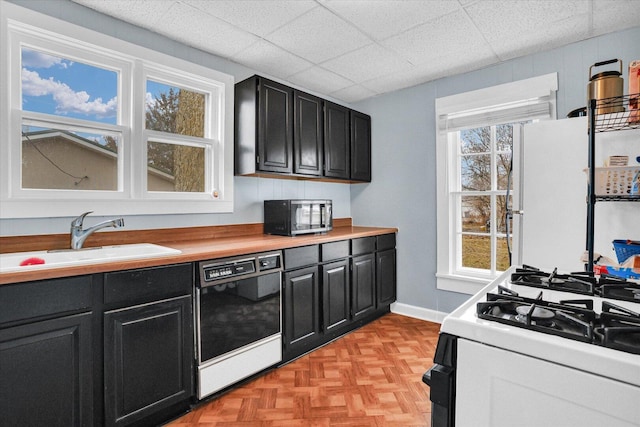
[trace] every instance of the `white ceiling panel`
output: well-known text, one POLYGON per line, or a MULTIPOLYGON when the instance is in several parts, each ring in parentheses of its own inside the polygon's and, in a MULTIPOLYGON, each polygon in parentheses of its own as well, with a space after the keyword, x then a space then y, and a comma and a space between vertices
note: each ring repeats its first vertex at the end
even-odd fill
POLYGON ((357 101, 375 96, 377 93, 363 86, 359 85, 355 85, 330 93, 329 95, 335 98, 340 99, 348 103, 357 101))
POLYGON ((365 81, 377 77, 410 68, 411 64, 405 59, 396 54, 396 53, 377 44, 373 43, 364 47, 325 62, 321 65, 325 68, 353 81, 365 81))
POLYGON ((319 63, 364 46, 370 43, 370 39, 357 29, 325 8, 318 7, 303 15, 265 37, 269 41, 312 62, 319 63))
POLYGON ((462 10, 438 18, 381 42, 385 46, 407 59, 415 65, 433 62, 452 61, 452 65, 461 62, 467 62, 471 64, 480 58, 493 58, 498 61, 491 48, 486 42, 480 33, 462 10))
POLYGON ((293 75, 288 78, 289 81, 304 88, 321 93, 330 93, 338 91, 354 85, 353 82, 338 75, 332 72, 319 67, 312 67, 299 73, 293 75))
POLYGON ((581 16, 587 21, 590 2, 582 0, 564 1, 547 0, 527 1, 499 0, 482 0, 469 5, 465 9, 471 20, 486 40, 490 43, 498 42, 506 38, 526 39, 522 34, 531 34, 535 32, 544 33, 562 24, 562 22, 572 17, 581 16))
POLYGON ((269 42, 262 39, 232 57, 232 59, 251 68, 257 69, 264 73, 267 73, 280 78, 284 79, 305 69, 312 67, 312 63, 301 58, 276 46, 269 42))
POLYGON ((377 40, 381 40, 400 33, 424 23, 462 8, 457 1, 421 0, 388 1, 370 0, 325 0, 322 4, 355 25, 368 35, 377 40))
POLYGON ((194 0, 188 2, 195 7, 253 34, 263 37, 308 11, 318 5, 314 0, 291 0, 287 1, 275 0, 214 0, 194 0))
POLYGON ((156 25, 177 0, 155 0, 152 8, 149 0, 83 0, 76 2, 111 16, 144 28, 154 28, 156 25))
POLYGON ((616 28, 620 29, 624 29, 640 25, 640 1, 636 0, 593 0, 593 25, 594 35, 604 34, 611 31, 612 23, 615 23, 616 28))
POLYGON ((257 36, 243 31, 217 18, 213 17, 190 5, 181 2, 177 2, 172 5, 163 21, 156 24, 162 28, 162 34, 188 45, 212 52, 223 57, 229 57, 248 47, 259 40, 257 36), (216 41, 214 45, 210 44, 212 39, 216 41))
POLYGON ((77 3, 200 49, 242 64, 257 72, 282 79, 309 90, 351 103, 373 96, 422 83, 445 76, 471 71, 502 61, 635 26, 640 25, 640 0, 71 0, 77 3))

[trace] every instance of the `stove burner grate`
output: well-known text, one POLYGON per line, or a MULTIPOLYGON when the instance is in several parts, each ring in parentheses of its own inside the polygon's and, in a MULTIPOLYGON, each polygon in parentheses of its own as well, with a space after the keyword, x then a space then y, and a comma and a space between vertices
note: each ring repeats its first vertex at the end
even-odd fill
POLYGON ((499 298, 485 302, 479 302, 476 307, 478 317, 486 320, 490 320, 523 328, 585 342, 593 342, 593 320, 596 316, 593 311, 541 301, 542 305, 523 301, 518 297, 507 299, 499 298))
POLYGON ((595 343, 602 346, 640 355, 640 314, 608 302, 603 302, 603 311, 600 316, 600 324, 594 331, 594 337, 595 343))

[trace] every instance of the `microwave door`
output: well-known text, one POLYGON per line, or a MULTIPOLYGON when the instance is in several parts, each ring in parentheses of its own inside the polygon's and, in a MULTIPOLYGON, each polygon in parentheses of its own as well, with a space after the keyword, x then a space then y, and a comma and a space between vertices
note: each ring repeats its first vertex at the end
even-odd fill
POLYGON ((295 228, 298 230, 307 230, 311 228, 311 221, 312 215, 311 210, 309 205, 304 204, 296 206, 296 215, 295 228))

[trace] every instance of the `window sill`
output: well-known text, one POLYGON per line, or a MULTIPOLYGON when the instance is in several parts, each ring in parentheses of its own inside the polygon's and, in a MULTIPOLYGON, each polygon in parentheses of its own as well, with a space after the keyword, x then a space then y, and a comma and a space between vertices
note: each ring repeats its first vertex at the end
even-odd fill
POLYGON ((467 276, 436 273, 436 285, 438 290, 442 290, 466 294, 473 295, 477 293, 494 280, 490 278, 480 278, 467 276))

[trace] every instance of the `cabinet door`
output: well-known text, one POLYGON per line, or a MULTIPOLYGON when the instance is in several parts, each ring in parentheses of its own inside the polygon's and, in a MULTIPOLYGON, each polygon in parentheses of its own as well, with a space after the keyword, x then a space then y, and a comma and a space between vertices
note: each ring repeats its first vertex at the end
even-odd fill
POLYGON ((323 307, 323 328, 324 332, 328 332, 339 326, 348 322, 350 309, 350 296, 349 263, 348 259, 338 260, 321 266, 322 273, 323 307))
POLYGON ((396 253, 395 249, 385 250, 386 251, 377 252, 376 257, 377 295, 377 301, 378 307, 380 307, 388 305, 395 301, 396 297, 396 253))
POLYGON ((127 425, 178 403, 188 401, 193 393, 193 337, 191 331, 191 296, 185 296, 120 310, 109 311, 104 314, 104 335, 105 421, 107 425, 127 425))
POLYGON ((373 253, 357 256, 352 259, 352 296, 351 306, 354 320, 374 310, 376 306, 376 298, 375 293, 376 289, 375 272, 376 274, 375 261, 375 257, 373 253))
POLYGON ((93 412, 91 320, 91 312, 0 330, 0 425, 4 427, 13 426, 91 426, 93 422, 93 412))
POLYGON ((316 340, 320 332, 320 311, 318 267, 314 266, 284 273, 283 292, 284 348, 286 353, 305 346, 309 342, 316 340))
POLYGON ((292 172, 293 125, 292 121, 293 115, 293 89, 283 85, 264 79, 260 79, 259 88, 259 121, 258 144, 258 166, 261 171, 288 173, 292 172))
POLYGON ((325 170, 324 175, 328 177, 349 179, 350 175, 350 140, 349 117, 349 109, 333 103, 325 101, 325 130, 324 153, 325 170))
POLYGON ((351 179, 366 182, 371 182, 371 119, 368 115, 355 111, 351 111, 350 119, 351 137, 351 179))
POLYGON ((322 172, 323 123, 323 103, 322 99, 299 91, 294 91, 294 172, 300 174, 319 176, 322 172))

